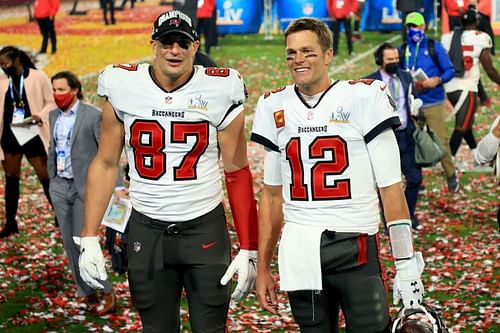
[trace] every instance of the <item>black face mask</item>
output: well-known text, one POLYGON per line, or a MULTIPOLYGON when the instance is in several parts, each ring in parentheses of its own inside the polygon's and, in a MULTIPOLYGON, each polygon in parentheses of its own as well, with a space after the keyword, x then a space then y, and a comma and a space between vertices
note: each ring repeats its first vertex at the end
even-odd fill
POLYGON ((15 75, 16 75, 16 70, 14 66, 10 66, 6 68, 2 67, 3 70, 7 76, 11 77, 15 75))
POLYGON ((390 64, 386 64, 384 69, 387 73, 392 75, 397 73, 397 72, 399 65, 398 63, 388 63, 390 64))

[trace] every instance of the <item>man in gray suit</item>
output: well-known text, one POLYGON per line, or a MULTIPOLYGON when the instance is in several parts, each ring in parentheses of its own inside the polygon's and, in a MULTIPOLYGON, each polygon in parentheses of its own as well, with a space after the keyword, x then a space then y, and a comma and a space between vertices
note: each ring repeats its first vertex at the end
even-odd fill
POLYGON ((97 152, 102 119, 101 111, 91 105, 84 103, 81 88, 81 84, 76 75, 67 71, 56 73, 51 79, 53 88, 54 96, 58 108, 50 112, 49 117, 51 137, 48 154, 48 168, 50 179, 50 191, 63 240, 66 253, 77 289, 77 302, 86 304, 91 307, 92 302, 100 301, 100 306, 88 310, 94 310, 101 315, 113 311, 116 305, 115 295, 109 280, 103 281, 104 293, 101 298, 81 278, 79 268, 79 247, 73 242, 73 236, 79 236, 83 225, 83 200, 85 191, 88 168, 97 152))

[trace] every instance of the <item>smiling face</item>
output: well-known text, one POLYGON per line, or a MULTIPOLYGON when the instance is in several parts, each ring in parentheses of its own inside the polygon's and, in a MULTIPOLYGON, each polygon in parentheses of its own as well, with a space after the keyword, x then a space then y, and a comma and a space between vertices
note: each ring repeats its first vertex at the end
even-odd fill
POLYGON ((313 95, 327 89, 330 84, 330 79, 328 75, 328 67, 332 60, 333 52, 331 48, 323 51, 316 33, 310 30, 304 30, 289 34, 286 39, 286 47, 287 65, 298 88, 303 93, 309 95, 313 95))
POLYGON ((168 90, 172 89, 184 83, 190 77, 193 66, 194 57, 199 46, 199 41, 192 42, 189 38, 181 34, 172 33, 158 40, 151 40, 155 57, 153 66, 154 68, 154 75, 161 85, 165 85, 168 90))

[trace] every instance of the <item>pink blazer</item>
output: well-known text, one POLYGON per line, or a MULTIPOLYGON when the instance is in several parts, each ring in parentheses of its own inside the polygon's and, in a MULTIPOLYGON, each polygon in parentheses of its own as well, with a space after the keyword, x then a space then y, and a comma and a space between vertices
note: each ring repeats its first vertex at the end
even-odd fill
MULTIPOLYGON (((30 68, 28 77, 26 78, 24 82, 27 100, 31 113, 40 117, 43 122, 40 128, 40 137, 47 152, 50 137, 49 128, 49 121, 48 116, 49 112, 57 107, 54 101, 51 83, 48 77, 43 71, 30 68)), ((4 126, 9 126, 3 123, 3 118, 5 99, 5 95, 9 88, 9 78, 4 74, 0 74, 0 139, 2 135, 4 126)), ((0 161, 4 161, 4 152, 0 145, 0 161)))

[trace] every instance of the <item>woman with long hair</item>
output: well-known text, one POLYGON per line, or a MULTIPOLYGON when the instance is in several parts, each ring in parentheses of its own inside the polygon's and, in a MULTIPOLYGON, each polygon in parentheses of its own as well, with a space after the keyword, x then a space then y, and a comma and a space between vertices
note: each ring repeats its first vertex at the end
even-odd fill
POLYGON ((5 175, 5 214, 6 222, 0 233, 0 239, 18 232, 16 217, 19 198, 19 185, 22 157, 24 156, 33 167, 43 187, 44 192, 50 203, 49 190, 49 178, 47 168, 47 150, 49 142, 49 128, 48 115, 49 111, 56 108, 54 101, 50 80, 43 71, 37 70, 30 58, 24 51, 12 46, 6 46, 0 50, 0 66, 6 75, 0 75, 0 157, 5 175), (37 125, 40 133, 25 143, 20 144, 13 131, 11 126, 32 126, 37 125))

